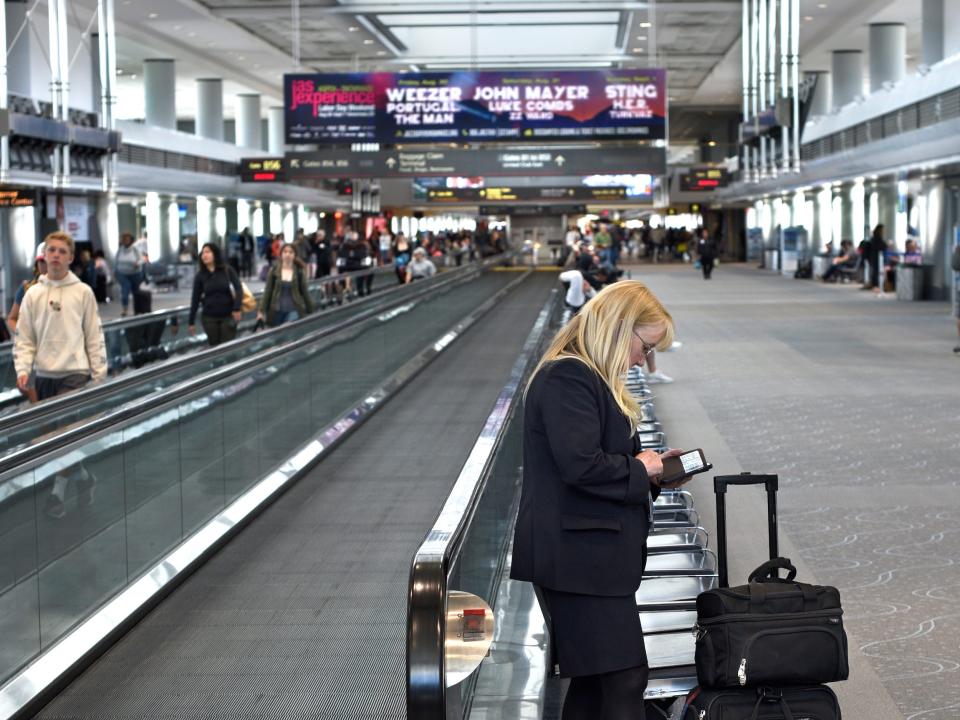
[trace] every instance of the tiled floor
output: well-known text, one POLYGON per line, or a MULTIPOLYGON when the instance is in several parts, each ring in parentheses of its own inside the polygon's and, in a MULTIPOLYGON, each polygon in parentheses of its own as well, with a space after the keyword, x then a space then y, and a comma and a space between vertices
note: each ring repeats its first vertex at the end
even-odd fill
MULTIPOLYGON (((659 357, 661 366, 678 384, 658 388, 663 399, 680 389, 693 394, 743 469, 780 474, 781 533, 791 540, 820 582, 837 585, 842 593, 848 626, 887 691, 908 720, 956 720, 960 715, 960 508, 960 358, 950 351, 956 343, 956 326, 947 303, 907 303, 841 286, 783 278, 746 266, 721 266, 708 283, 689 267, 639 267, 632 277, 648 282, 674 316, 684 345, 680 351, 659 357)), ((662 418, 669 429, 682 419, 682 407, 675 417, 662 418)))

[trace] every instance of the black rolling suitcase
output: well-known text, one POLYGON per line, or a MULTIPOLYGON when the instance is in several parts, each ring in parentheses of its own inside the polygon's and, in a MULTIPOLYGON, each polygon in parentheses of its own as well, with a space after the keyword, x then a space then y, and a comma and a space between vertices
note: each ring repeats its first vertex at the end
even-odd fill
POLYGON ((808 685, 845 680, 848 676, 847 643, 843 627, 839 592, 833 587, 812 585, 795 581, 796 569, 788 559, 777 557, 776 495, 777 475, 754 476, 746 474, 737 476, 720 476, 715 478, 718 530, 719 588, 702 593, 697 598, 696 664, 700 685, 707 687, 756 687, 762 685, 808 685), (752 572, 747 585, 728 587, 725 500, 727 485, 765 484, 768 497, 768 527, 771 559, 752 572), (788 570, 787 579, 777 576, 780 569, 788 570))
POLYGON ((840 720, 840 707, 832 690, 818 683, 847 679, 847 642, 843 629, 839 593, 835 588, 794 582, 796 570, 787 559, 778 557, 776 494, 778 482, 777 475, 715 476, 717 515, 718 570, 719 588, 698 595, 695 658, 700 687, 691 692, 684 707, 683 720, 840 720), (748 585, 729 588, 728 575, 725 498, 728 485, 764 485, 767 492, 770 560, 751 573, 748 585), (789 571, 786 580, 778 577, 780 568, 789 571))
POLYGON ((828 720, 841 720, 841 712, 836 696, 830 688, 825 686, 815 686, 807 688, 786 688, 778 689, 764 688, 729 690, 725 689, 713 690, 696 689, 688 696, 679 720, 828 720))

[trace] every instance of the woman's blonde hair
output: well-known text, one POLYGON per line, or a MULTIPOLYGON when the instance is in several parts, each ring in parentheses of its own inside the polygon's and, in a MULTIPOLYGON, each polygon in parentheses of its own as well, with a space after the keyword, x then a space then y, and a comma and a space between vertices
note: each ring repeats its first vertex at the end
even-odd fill
POLYGON ((625 387, 625 375, 629 367, 630 350, 636 326, 663 325, 666 332, 655 348, 662 350, 670 347, 674 337, 674 325, 672 317, 649 289, 642 282, 626 280, 607 286, 592 299, 558 332, 537 366, 531 379, 549 362, 564 358, 573 358, 582 361, 598 374, 608 386, 620 409, 629 422, 631 428, 636 427, 641 413, 639 405, 625 387))

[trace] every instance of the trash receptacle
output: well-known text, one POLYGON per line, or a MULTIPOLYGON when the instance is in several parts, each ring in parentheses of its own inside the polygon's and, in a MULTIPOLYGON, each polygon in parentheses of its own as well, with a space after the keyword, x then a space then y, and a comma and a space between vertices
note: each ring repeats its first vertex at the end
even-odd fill
POLYGON ((832 258, 825 255, 818 255, 813 257, 813 261, 812 274, 815 279, 821 278, 826 271, 831 265, 832 258))
POLYGON ((777 272, 780 270, 780 253, 779 249, 768 249, 764 251, 764 265, 765 269, 777 272))
POLYGON ((919 265, 911 265, 901 264, 897 266, 896 277, 896 292, 898 300, 911 301, 916 301, 923 300, 925 296, 924 277, 925 275, 923 266, 919 265))

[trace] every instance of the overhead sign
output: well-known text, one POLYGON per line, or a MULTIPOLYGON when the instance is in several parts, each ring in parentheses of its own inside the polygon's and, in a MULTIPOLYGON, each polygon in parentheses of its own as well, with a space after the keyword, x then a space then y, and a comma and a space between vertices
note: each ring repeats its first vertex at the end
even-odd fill
POLYGON ((285 158, 253 158, 241 160, 240 166, 241 182, 281 182, 286 180, 286 165, 285 158))
POLYGON ((26 207, 35 205, 36 190, 31 189, 0 187, 0 208, 19 207, 26 207))
POLYGON ((665 139, 666 75, 665 69, 623 69, 590 71, 523 71, 505 72, 285 74, 284 78, 286 140, 289 144, 375 142, 380 143, 534 141, 585 139, 600 140, 665 139))
POLYGON ((625 187, 593 188, 589 187, 491 187, 478 189, 472 188, 428 188, 419 198, 415 192, 414 199, 432 202, 503 202, 526 201, 562 201, 569 202, 578 201, 601 202, 605 201, 622 202, 629 199, 625 187))
POLYGON ((708 191, 726 187, 729 183, 729 175, 725 168, 694 168, 680 175, 680 191, 687 192, 708 191))
POLYGON ((532 216, 555 215, 578 215, 587 213, 587 206, 582 205, 518 205, 492 206, 480 205, 478 211, 480 216, 532 216))
POLYGON ((478 176, 585 175, 596 173, 639 173, 663 176, 666 172, 666 152, 664 148, 647 147, 565 150, 467 150, 383 151, 364 153, 345 151, 323 151, 308 153, 287 153, 286 172, 288 179, 325 178, 376 178, 446 176, 478 176))

